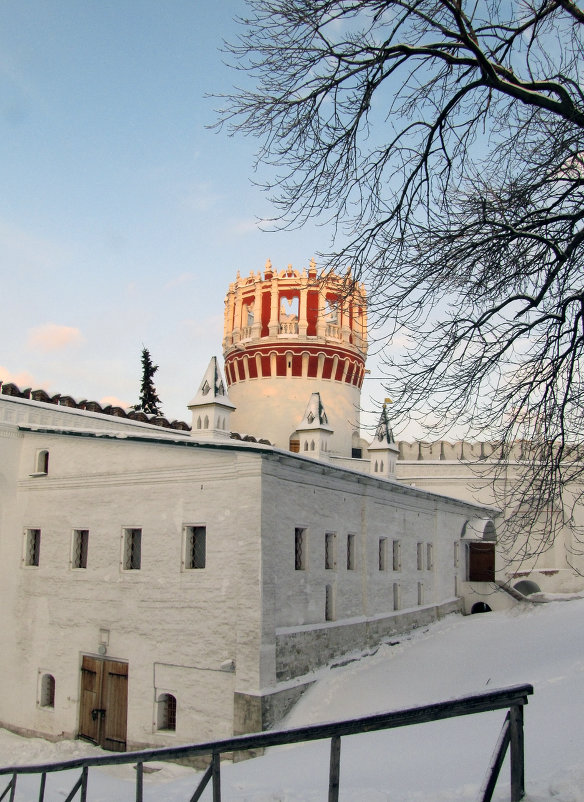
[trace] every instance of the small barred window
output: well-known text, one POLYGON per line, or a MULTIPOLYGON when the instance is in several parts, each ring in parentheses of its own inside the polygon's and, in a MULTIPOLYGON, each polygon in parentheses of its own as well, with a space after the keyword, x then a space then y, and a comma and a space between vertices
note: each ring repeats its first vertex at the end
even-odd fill
POLYGON ((184 565, 186 569, 204 569, 206 566, 206 526, 187 526, 185 529, 185 561, 184 565))
POLYGON ((141 542, 142 530, 138 528, 128 528, 124 530, 124 545, 123 566, 124 570, 139 570, 141 567, 141 542))

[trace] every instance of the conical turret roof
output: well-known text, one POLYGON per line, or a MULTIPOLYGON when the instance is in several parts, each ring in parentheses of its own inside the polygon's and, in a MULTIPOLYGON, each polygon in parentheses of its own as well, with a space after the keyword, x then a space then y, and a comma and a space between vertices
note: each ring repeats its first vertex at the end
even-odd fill
POLYGON ((211 359, 195 396, 188 406, 189 408, 216 403, 234 410, 236 406, 230 401, 227 394, 226 387, 221 371, 218 364, 217 358, 214 355, 211 359))

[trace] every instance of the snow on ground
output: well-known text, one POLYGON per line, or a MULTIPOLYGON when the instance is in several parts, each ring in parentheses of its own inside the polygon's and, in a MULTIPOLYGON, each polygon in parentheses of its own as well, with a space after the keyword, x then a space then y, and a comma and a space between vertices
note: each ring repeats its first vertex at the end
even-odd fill
MULTIPOLYGON (((394 639, 374 655, 319 672, 314 686, 306 693, 284 723, 287 728, 413 706, 520 683, 533 683, 535 692, 525 710, 526 802, 584 802, 584 760, 581 731, 584 720, 584 599, 567 602, 518 606, 509 611, 462 617, 453 615, 431 626, 394 639)), ((504 710, 388 731, 343 738, 341 750, 341 800, 355 802, 456 802, 476 799, 504 718, 504 710)), ((329 742, 317 742, 306 745, 274 748, 261 758, 222 766, 222 798, 228 802, 314 802, 327 798, 329 742)), ((24 739, 0 730, 0 765, 46 762, 101 752, 97 748, 80 741, 53 744, 37 739, 24 739)), ((155 764, 160 770, 145 776, 145 801, 182 802, 191 798, 196 784, 196 774, 183 766, 155 764)), ((90 771, 89 802, 114 802, 133 799, 133 767, 123 766, 90 771)), ((47 802, 66 799, 77 774, 52 776, 47 783, 47 802)), ((28 777, 20 779, 16 802, 37 799, 38 780, 28 777)), ((504 765, 494 799, 509 800, 509 769, 504 765)), ((202 799, 211 799, 210 785, 202 799)), ((0 777, 0 795, 6 783, 0 777)))

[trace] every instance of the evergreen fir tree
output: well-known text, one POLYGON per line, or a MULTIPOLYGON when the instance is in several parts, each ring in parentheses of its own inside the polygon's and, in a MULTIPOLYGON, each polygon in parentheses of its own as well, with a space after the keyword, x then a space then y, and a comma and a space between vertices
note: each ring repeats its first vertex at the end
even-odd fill
POLYGON ((149 350, 143 346, 141 359, 142 363, 142 380, 140 392, 140 402, 134 406, 136 410, 140 410, 147 414, 155 414, 157 415, 161 413, 160 405, 161 403, 156 391, 153 380, 153 377, 159 366, 153 364, 151 358, 149 350))

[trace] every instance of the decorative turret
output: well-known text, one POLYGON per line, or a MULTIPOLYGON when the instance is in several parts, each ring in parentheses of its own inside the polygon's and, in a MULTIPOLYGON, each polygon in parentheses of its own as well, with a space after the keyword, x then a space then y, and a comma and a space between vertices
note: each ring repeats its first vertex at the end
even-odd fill
POLYGON ((389 422, 389 418, 387 410, 387 405, 390 401, 386 399, 381 412, 380 418, 373 441, 368 448, 368 455, 371 461, 371 473, 379 475, 385 478, 395 478, 395 466, 399 451, 389 422))
POLYGON ((268 259, 263 274, 251 272, 247 279, 238 275, 226 295, 223 349, 226 375, 230 396, 237 408, 233 415, 233 427, 239 432, 267 438, 280 448, 300 449, 299 427, 306 398, 318 392, 327 410, 331 430, 330 447, 334 453, 351 457, 352 432, 359 431, 360 391, 364 375, 367 349, 366 289, 348 275, 343 278, 333 274, 319 277, 314 260, 300 273, 291 266, 277 272, 268 259))
POLYGON ((311 396, 303 418, 297 429, 297 433, 299 440, 299 451, 304 455, 321 459, 328 457, 330 436, 334 432, 329 425, 327 416, 319 393, 315 392, 311 396))
POLYGON ((225 385, 216 357, 212 357, 195 397, 188 406, 192 413, 192 436, 198 439, 230 438, 230 417, 236 406, 229 400, 227 395, 225 385))

